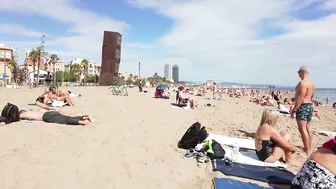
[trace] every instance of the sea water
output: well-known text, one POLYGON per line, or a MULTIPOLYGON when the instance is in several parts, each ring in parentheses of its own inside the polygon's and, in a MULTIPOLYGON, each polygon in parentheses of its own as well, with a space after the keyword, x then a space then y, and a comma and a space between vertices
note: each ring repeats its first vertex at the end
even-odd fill
MULTIPOLYGON (((316 88, 314 99, 323 103, 324 104, 326 104, 326 100, 328 97, 328 104, 326 105, 332 106, 332 104, 336 102, 336 88, 316 88)), ((296 89, 292 88, 278 88, 273 90, 289 91, 293 91, 296 89)))

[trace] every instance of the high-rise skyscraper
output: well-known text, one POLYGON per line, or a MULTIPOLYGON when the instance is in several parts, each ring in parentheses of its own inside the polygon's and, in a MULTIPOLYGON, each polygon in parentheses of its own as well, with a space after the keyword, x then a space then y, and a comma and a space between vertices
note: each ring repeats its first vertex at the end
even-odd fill
POLYGON ((177 82, 175 83, 179 82, 179 69, 178 65, 174 65, 172 69, 172 74, 174 82, 177 82))
POLYGON ((165 64, 164 67, 164 76, 166 79, 171 81, 172 79, 172 68, 170 64, 165 64))

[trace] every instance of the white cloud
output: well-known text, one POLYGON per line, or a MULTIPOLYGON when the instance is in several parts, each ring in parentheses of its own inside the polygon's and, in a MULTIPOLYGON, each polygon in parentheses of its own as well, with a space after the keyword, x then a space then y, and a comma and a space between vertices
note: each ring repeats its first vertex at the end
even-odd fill
POLYGON ((322 4, 321 8, 328 10, 336 10, 336 1, 334 0, 325 0, 327 1, 323 4, 322 4))
POLYGON ((69 31, 73 33, 72 35, 56 39, 57 42, 64 44, 65 50, 87 53, 97 53, 101 50, 103 33, 104 30, 109 30, 123 32, 129 27, 126 23, 103 16, 88 10, 79 9, 73 6, 73 0, 58 0, 56 4, 54 0, 16 0, 15 2, 8 0, 0 0, 0 9, 11 11, 22 12, 28 14, 34 14, 47 17, 54 20, 70 26, 69 31))
POLYGON ((21 25, 17 24, 1 24, 0 22, 0 33, 5 34, 14 34, 23 36, 32 37, 39 37, 44 33, 36 31, 27 28, 21 25))
MULTIPOLYGON (((146 9, 151 9, 160 14, 171 19, 173 24, 167 33, 163 34, 155 43, 148 44, 136 43, 123 44, 121 71, 137 71, 139 60, 142 64, 142 72, 146 75, 152 75, 156 72, 162 75, 164 63, 179 64, 182 79, 204 80, 210 79, 256 83, 269 83, 289 85, 293 85, 297 79, 296 69, 303 64, 312 67, 312 77, 317 80, 318 86, 335 86, 327 76, 333 75, 334 70, 329 68, 336 63, 336 55, 333 51, 336 47, 336 14, 314 20, 301 20, 292 16, 312 5, 321 2, 317 0, 255 0, 251 1, 239 0, 124 0, 136 7, 146 9), (276 31, 273 35, 270 31, 276 31), (262 36, 267 33, 267 37, 262 36)), ((17 0, 15 4, 8 0, 0 0, 0 10, 3 9, 41 15, 69 25, 69 31, 72 35, 57 38, 54 42, 64 45, 62 52, 68 56, 86 54, 94 56, 100 62, 102 36, 104 30, 113 30, 124 34, 131 28, 127 23, 102 16, 88 10, 82 10, 73 6, 72 0, 60 0, 56 4, 49 0, 17 0)), ((321 6, 330 11, 334 6, 335 0, 330 0, 321 6)))
MULTIPOLYGON (((170 62, 180 64, 182 78, 198 79, 203 80, 209 78, 220 80, 267 83, 278 83, 288 85, 294 85, 297 79, 296 69, 302 65, 307 65, 316 70, 323 70, 326 75, 334 71, 327 68, 336 61, 336 55, 333 51, 336 47, 336 14, 321 19, 304 21, 293 17, 297 12, 309 7, 319 1, 315 0, 256 0, 252 1, 238 0, 225 1, 221 0, 191 0, 187 1, 161 0, 128 0, 132 5, 141 8, 149 8, 172 19, 174 23, 169 32, 163 35, 158 41, 172 57, 179 57, 180 62, 170 62), (262 35, 268 27, 275 27, 278 32, 264 39, 262 35), (204 68, 197 70, 192 66, 202 64, 204 68)), ((330 81, 319 80, 316 82, 321 86, 336 85, 330 81)), ((322 73, 313 72, 317 80, 322 73)))

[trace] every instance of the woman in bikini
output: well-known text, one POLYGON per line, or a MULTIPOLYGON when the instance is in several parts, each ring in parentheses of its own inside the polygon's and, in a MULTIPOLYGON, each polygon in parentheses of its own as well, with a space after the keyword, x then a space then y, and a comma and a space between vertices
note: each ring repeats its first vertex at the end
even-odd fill
POLYGON ((278 117, 277 113, 271 110, 267 109, 263 111, 261 121, 256 133, 255 138, 256 155, 258 156, 259 160, 266 162, 274 163, 280 159, 285 155, 285 159, 286 163, 290 164, 297 165, 297 163, 294 159, 292 155, 296 150, 294 146, 293 146, 291 142, 290 137, 287 133, 283 132, 278 132, 275 128, 277 121, 278 117))
POLYGON ((291 185, 291 189, 316 189, 314 188, 323 189, 336 189, 336 136, 335 139, 332 139, 322 145, 322 147, 320 148, 310 156, 296 176, 292 181, 291 185))
POLYGON ((50 101, 56 101, 54 100, 65 102, 69 104, 70 107, 75 106, 71 99, 69 94, 63 94, 61 90, 57 89, 54 87, 50 87, 49 90, 48 95, 48 99, 52 100, 50 101))

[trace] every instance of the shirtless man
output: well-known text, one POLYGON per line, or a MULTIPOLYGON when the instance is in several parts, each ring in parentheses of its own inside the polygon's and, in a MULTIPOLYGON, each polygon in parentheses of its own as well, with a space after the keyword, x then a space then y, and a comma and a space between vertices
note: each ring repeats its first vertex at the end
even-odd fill
POLYGON ((43 121, 49 123, 54 123, 70 125, 86 125, 90 123, 91 121, 89 117, 90 116, 84 115, 86 116, 72 116, 64 115, 64 113, 61 113, 57 111, 49 111, 45 112, 37 111, 32 111, 20 110, 20 119, 38 121, 43 121))
POLYGON ((301 66, 298 72, 298 73, 301 80, 296 87, 295 100, 295 104, 291 112, 291 118, 294 118, 294 113, 296 113, 296 118, 299 130, 300 133, 303 141, 304 147, 304 151, 308 154, 306 155, 310 155, 312 151, 312 132, 310 126, 311 121, 313 116, 314 110, 312 100, 313 102, 313 98, 315 91, 315 85, 312 80, 308 79, 309 72, 308 68, 305 66, 301 66))

